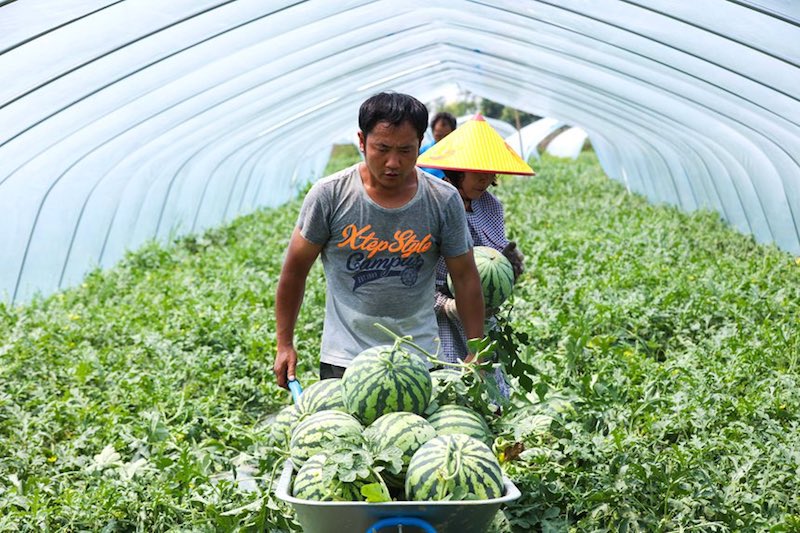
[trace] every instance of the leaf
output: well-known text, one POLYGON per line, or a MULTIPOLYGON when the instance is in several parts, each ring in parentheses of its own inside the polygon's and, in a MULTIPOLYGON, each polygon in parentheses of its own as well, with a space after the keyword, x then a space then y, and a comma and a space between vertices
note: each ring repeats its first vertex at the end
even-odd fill
POLYGON ((520 441, 524 440, 532 435, 544 433, 548 431, 553 421, 553 417, 546 415, 536 415, 528 417, 521 417, 515 421, 515 440, 520 441))
POLYGON ((23 492, 23 485, 20 480, 17 474, 9 474, 8 477, 9 480, 15 488, 18 494, 22 494, 23 492))
POLYGON ((534 390, 538 397, 540 401, 544 401, 547 393, 550 389, 549 385, 544 381, 540 381, 535 385, 534 390))
POLYGON ((516 442, 502 450, 501 462, 508 462, 516 460, 525 449, 524 443, 520 442, 516 442))
POLYGON ((465 487, 458 485, 460 486, 455 486, 448 496, 450 500, 458 501, 463 500, 467 497, 468 491, 465 487))
MULTIPOLYGON (((256 512, 264 505, 264 501, 259 498, 243 506, 228 510, 221 513, 221 516, 237 516, 243 513, 250 512, 256 512)), ((273 502, 272 505, 273 505, 272 509, 277 509, 273 502)))
POLYGON ((461 501, 476 500, 480 499, 475 494, 471 492, 465 487, 458 485, 460 486, 455 486, 445 499, 445 500, 456 501, 461 501))
POLYGON ((124 481, 131 481, 134 477, 139 471, 147 468, 148 462, 146 458, 140 458, 136 460, 131 462, 125 463, 119 466, 120 474, 120 478, 124 481))
POLYGON ((387 502, 391 501, 391 496, 381 483, 370 483, 362 486, 360 490, 361 494, 367 502, 374 503, 387 502))
POLYGON ((380 465, 392 474, 399 474, 403 467, 403 463, 402 450, 398 447, 393 445, 385 448, 375 457, 375 464, 380 465))
POLYGON ((431 415, 437 411, 440 405, 439 404, 436 400, 432 400, 429 404, 425 410, 423 414, 424 417, 427 417, 431 415))
POLYGON ((113 445, 110 444, 105 446, 101 452, 93 457, 93 464, 89 465, 88 471, 101 471, 108 467, 118 465, 121 458, 120 454, 116 452, 113 445))
POLYGON ((488 355, 489 357, 494 350, 495 343, 493 341, 488 335, 482 338, 478 338, 468 339, 467 343, 467 347, 470 353, 474 354, 476 360, 481 361, 488 355))

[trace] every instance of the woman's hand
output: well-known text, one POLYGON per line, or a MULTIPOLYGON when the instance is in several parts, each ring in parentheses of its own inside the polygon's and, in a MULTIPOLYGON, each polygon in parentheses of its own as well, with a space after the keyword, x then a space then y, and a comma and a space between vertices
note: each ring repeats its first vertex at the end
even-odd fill
POLYGON ((443 309, 447 317, 451 320, 460 322, 460 318, 456 306, 456 302, 454 298, 448 298, 443 305, 443 309))
POLYGON ((510 262, 512 266, 514 274, 514 280, 515 282, 524 271, 524 256, 519 249, 515 241, 510 241, 501 252, 510 262))

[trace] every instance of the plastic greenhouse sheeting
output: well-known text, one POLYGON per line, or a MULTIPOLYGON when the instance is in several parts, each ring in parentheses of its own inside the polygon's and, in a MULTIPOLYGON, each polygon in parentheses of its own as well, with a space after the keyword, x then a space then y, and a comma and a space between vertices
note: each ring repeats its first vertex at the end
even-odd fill
POLYGON ((576 159, 580 153, 584 145, 587 138, 587 134, 583 129, 576 127, 572 127, 557 135, 548 145, 546 150, 549 154, 560 157, 576 159))
POLYGON ((565 126, 564 122, 551 118, 542 118, 524 127, 512 134, 506 137, 505 140, 508 144, 527 160, 531 157, 539 158, 539 154, 537 148, 539 144, 554 132, 565 126))
POLYGON ((696 2, 581 0, 535 1, 303 1, 116 0, 112 1, 29 0, 0 4, 0 291, 6 300, 22 301, 78 282, 91 267, 113 265, 125 252, 149 240, 200 231, 262 206, 276 205, 293 196, 300 183, 319 177, 331 142, 355 128, 359 103, 384 88, 408 92, 427 102, 436 98, 441 87, 455 82, 463 89, 519 109, 584 128, 607 174, 655 202, 667 202, 685 209, 714 208, 737 229, 800 254, 800 71, 800 3, 786 0, 703 0, 696 2))

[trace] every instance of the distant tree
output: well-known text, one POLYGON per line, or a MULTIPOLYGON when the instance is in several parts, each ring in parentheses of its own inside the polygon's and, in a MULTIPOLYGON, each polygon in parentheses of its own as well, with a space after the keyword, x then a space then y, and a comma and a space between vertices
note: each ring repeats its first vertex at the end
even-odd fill
POLYGON ((517 113, 519 118, 519 127, 521 128, 531 123, 540 118, 538 116, 506 106, 485 98, 481 100, 480 107, 481 113, 485 116, 502 120, 512 125, 517 126, 517 113))
POLYGON ((432 102, 427 105, 431 115, 440 111, 444 111, 449 112, 457 117, 471 114, 479 111, 485 116, 502 120, 514 126, 517 126, 517 115, 519 119, 519 127, 521 128, 531 123, 540 118, 540 117, 526 112, 517 110, 486 98, 477 97, 467 92, 462 92, 458 101, 446 102, 444 97, 437 98, 432 102))
POLYGON ((487 117, 500 119, 503 112, 505 106, 501 104, 485 98, 483 98, 480 103, 480 111, 483 115, 487 117))
POLYGON ((505 121, 515 126, 517 118, 515 111, 518 115, 519 119, 519 127, 521 128, 541 118, 535 115, 523 111, 519 111, 509 107, 504 107, 500 118, 505 121))
POLYGON ((441 111, 445 111, 450 113, 457 117, 465 115, 475 113, 477 105, 474 102, 460 101, 458 102, 454 102, 444 105, 441 111))
POLYGON ((448 112, 457 117, 473 113, 477 110, 477 105, 474 99, 470 98, 468 94, 463 94, 461 100, 450 102, 445 102, 444 98, 438 98, 428 105, 431 116, 437 112, 448 112))

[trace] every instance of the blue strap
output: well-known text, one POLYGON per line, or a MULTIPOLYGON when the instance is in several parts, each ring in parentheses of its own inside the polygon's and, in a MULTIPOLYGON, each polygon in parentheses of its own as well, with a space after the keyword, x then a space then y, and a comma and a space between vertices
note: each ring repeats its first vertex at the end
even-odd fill
POLYGON ((412 526, 420 528, 429 533, 436 533, 436 529, 426 521, 422 519, 413 517, 391 517, 380 520, 368 528, 366 533, 375 533, 384 528, 403 525, 404 526, 412 526))
POLYGON ((302 388, 300 384, 297 380, 291 380, 288 382, 288 386, 293 398, 294 402, 297 403, 302 392, 302 388))

